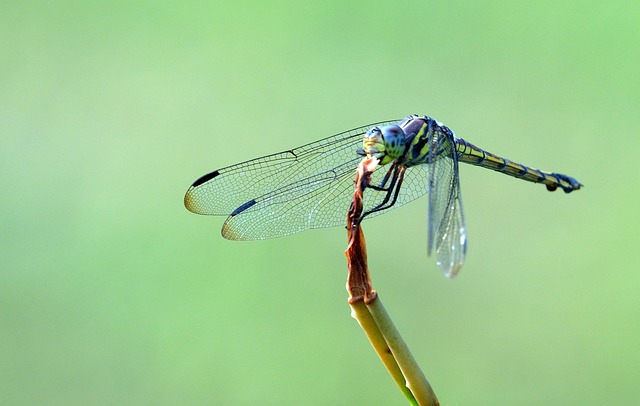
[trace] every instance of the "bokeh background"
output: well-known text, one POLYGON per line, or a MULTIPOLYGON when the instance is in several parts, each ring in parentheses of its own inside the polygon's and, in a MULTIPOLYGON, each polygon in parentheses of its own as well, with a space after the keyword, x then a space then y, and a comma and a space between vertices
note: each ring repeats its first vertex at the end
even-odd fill
POLYGON ((638 255, 638 163, 640 116, 640 3, 622 1, 600 2, 371 2, 138 2, 3 2, 0 6, 0 202, 0 405, 151 404, 281 405, 406 404, 350 314, 346 301, 345 231, 339 228, 312 231, 270 241, 240 243, 223 240, 219 232, 224 218, 195 216, 183 208, 183 193, 198 176, 222 166, 293 147, 357 126, 416 113, 432 115, 472 143, 522 163, 575 176, 586 188, 568 195, 474 167, 460 168, 469 240, 467 263, 456 280, 446 280, 426 253, 426 198, 364 223, 374 284, 444 405, 514 404, 633 404, 640 396, 640 273, 638 255))

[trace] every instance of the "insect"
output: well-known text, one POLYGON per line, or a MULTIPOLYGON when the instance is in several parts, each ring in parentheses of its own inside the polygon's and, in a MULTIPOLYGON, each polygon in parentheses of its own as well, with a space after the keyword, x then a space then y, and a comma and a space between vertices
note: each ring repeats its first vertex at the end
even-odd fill
POLYGON ((362 219, 383 213, 428 194, 428 253, 435 251, 437 264, 446 276, 453 277, 464 263, 467 242, 459 179, 458 166, 460 162, 487 168, 531 182, 544 184, 550 192, 559 188, 568 193, 581 188, 582 184, 568 175, 543 171, 522 165, 483 150, 454 135, 450 129, 432 118, 426 116, 410 115, 404 119, 377 123, 344 132, 289 150, 265 156, 215 170, 197 179, 186 192, 184 202, 187 209, 199 214, 228 216, 222 228, 222 236, 232 240, 257 240, 285 236, 309 229, 345 225, 345 214, 351 201, 355 169, 364 157, 377 157, 381 164, 374 172, 366 191, 362 219))

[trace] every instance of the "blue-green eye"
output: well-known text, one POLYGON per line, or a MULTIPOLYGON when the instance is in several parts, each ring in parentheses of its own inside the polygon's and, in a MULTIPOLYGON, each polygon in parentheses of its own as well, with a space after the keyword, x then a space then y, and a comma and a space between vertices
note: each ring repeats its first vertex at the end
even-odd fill
POLYGON ((404 131, 399 126, 395 125, 391 125, 380 128, 384 142, 387 154, 390 158, 394 159, 402 155, 404 151, 405 143, 406 139, 404 131))

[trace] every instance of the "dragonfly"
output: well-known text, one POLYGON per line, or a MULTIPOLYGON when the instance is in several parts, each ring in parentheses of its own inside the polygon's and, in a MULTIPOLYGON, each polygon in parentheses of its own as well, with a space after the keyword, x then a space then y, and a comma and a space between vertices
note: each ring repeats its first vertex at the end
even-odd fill
POLYGON ((437 264, 446 277, 454 277, 464 264, 467 247, 466 229, 460 189, 459 162, 475 165, 531 182, 544 184, 550 192, 560 188, 567 194, 584 186, 572 177, 558 173, 544 171, 523 165, 490 153, 456 136, 448 127, 428 116, 410 115, 403 119, 374 123, 347 131, 292 149, 250 160, 213 171, 200 177, 188 188, 183 202, 189 211, 199 214, 228 216, 222 227, 222 237, 232 240, 258 240, 280 237, 311 229, 345 225, 354 187, 355 170, 363 159, 373 157, 379 159, 379 165, 372 175, 364 197, 364 208, 360 221, 383 213, 428 194, 427 230, 427 254, 435 251, 437 264))

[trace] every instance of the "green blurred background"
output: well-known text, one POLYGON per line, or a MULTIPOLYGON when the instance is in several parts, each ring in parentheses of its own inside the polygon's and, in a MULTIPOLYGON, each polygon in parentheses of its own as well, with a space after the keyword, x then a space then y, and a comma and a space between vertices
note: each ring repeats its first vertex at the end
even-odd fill
POLYGON ((364 223, 374 284, 444 405, 493 404, 631 404, 640 397, 640 328, 637 153, 640 122, 640 3, 634 2, 244 2, 197 4, 166 2, 3 2, 0 8, 0 160, 2 181, 0 303, 0 405, 157 404, 281 405, 406 404, 350 314, 346 301, 345 231, 339 228, 318 230, 276 240, 242 243, 226 241, 218 233, 224 218, 194 216, 182 206, 183 193, 198 176, 222 166, 303 144, 363 124, 418 113, 435 117, 472 143, 522 163, 575 176, 586 188, 568 195, 473 167, 460 168, 469 239, 468 261, 457 279, 446 280, 426 253, 426 198, 364 223))

